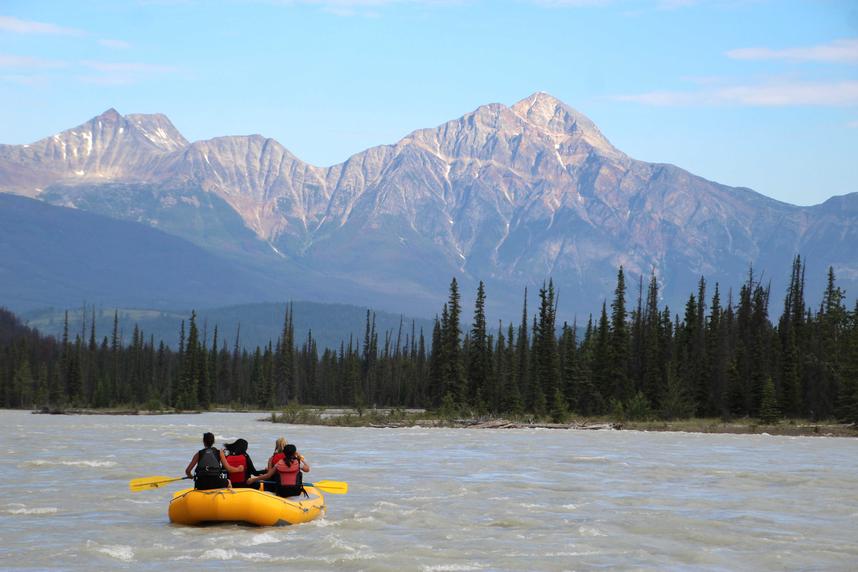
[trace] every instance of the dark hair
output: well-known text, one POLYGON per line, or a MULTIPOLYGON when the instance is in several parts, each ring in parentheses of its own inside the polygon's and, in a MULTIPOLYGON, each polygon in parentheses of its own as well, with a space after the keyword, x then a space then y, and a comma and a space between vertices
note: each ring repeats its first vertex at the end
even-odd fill
POLYGON ((208 448, 213 446, 215 441, 215 437, 213 433, 209 432, 207 432, 203 434, 203 442, 204 446, 208 448))
POLYGON ((225 445, 226 449, 233 455, 241 455, 247 452, 248 444, 246 440, 239 438, 235 442, 225 445))
POLYGON ((284 462, 288 468, 289 466, 290 468, 292 460, 296 458, 297 451, 296 446, 292 444, 288 444, 284 449, 284 462))

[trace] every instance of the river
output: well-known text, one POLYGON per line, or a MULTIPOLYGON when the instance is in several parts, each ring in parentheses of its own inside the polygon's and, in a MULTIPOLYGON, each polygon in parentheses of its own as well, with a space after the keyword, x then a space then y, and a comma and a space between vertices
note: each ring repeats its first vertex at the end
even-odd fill
POLYGON ((247 569, 423 571, 511 570, 853 570, 858 568, 858 440, 843 438, 552 430, 380 429, 275 425, 257 421, 263 415, 216 413, 162 416, 52 416, 0 410, 0 567, 6 570, 181 569, 247 569), (132 478, 151 475, 180 476, 206 430, 215 432, 219 444, 241 436, 249 440, 251 456, 262 466, 280 434, 296 444, 313 467, 307 479, 348 481, 349 495, 326 495, 327 516, 310 524, 268 529, 233 525, 194 527, 171 525, 166 515, 172 487, 130 494, 126 483, 132 478))

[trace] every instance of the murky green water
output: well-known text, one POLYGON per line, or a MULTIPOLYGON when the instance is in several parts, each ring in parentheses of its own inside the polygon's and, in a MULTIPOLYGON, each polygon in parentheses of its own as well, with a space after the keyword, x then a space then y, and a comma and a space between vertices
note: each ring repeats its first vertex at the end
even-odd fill
POLYGON ((274 425, 258 422, 258 414, 214 414, 150 417, 46 416, 0 411, 0 566, 4 569, 184 569, 188 568, 326 570, 578 570, 607 569, 678 570, 853 570, 858 568, 858 441, 849 439, 659 433, 526 430, 357 429, 274 425), (216 433, 218 442, 244 436, 258 465, 263 465, 277 436, 284 435, 313 463, 308 480, 345 480, 351 485, 348 496, 327 495, 328 515, 322 520, 299 526, 264 529, 230 525, 199 528, 170 525, 166 515, 171 488, 131 494, 126 485, 131 478, 150 475, 180 476, 206 430, 216 433))

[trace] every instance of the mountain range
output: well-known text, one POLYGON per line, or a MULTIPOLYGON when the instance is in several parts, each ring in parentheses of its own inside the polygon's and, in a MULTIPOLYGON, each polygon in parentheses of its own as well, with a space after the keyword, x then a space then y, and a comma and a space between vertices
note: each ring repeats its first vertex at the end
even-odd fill
MULTIPOLYGON (((352 303, 429 317, 441 308, 451 276, 459 277, 467 300, 480 279, 486 282, 490 311, 507 319, 517 314, 524 286, 534 289, 551 276, 560 292, 561 315, 595 313, 604 297, 611 297, 618 266, 624 266, 631 284, 655 271, 661 283, 663 298, 674 307, 683 303, 701 275, 725 288, 739 286, 752 266, 773 284, 776 299, 788 278, 792 257, 798 252, 808 260, 808 295, 812 302, 819 293, 829 264, 849 293, 858 293, 858 192, 833 198, 817 206, 801 207, 780 202, 745 188, 730 187, 704 179, 672 165, 637 161, 614 147, 589 118, 548 94, 536 93, 510 106, 491 103, 437 127, 414 131, 394 144, 369 148, 334 166, 320 167, 303 162, 275 140, 258 135, 221 137, 189 143, 164 115, 122 115, 111 109, 79 126, 27 145, 0 145, 0 191, 27 197, 30 229, 2 226, 0 247, 6 246, 0 272, 13 277, 1 293, 11 306, 32 308, 66 303, 61 289, 69 286, 92 303, 124 296, 120 284, 98 288, 99 276, 78 276, 73 284, 51 286, 54 257, 68 264, 93 256, 74 246, 86 236, 70 232, 50 246, 29 248, 33 233, 51 234, 56 223, 36 207, 52 205, 70 219, 85 210, 90 230, 124 222, 125 230, 112 229, 115 249, 124 249, 121 235, 153 230, 162 241, 175 241, 160 263, 189 264, 187 272, 213 287, 195 289, 193 299, 199 306, 297 299, 352 303), (42 286, 32 295, 24 295, 34 280, 42 286)), ((145 307, 187 307, 188 301, 166 290, 187 291, 192 277, 169 273, 129 245, 126 259, 110 263, 121 274, 125 265, 145 271, 165 289, 138 292, 133 303, 145 307)))

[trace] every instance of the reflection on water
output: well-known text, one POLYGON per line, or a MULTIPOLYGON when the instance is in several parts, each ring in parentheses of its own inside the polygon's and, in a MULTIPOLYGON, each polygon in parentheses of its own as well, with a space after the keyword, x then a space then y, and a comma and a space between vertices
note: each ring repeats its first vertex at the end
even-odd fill
POLYGON ((848 439, 632 432, 428 429, 364 429, 274 425, 257 421, 261 414, 215 414, 151 417, 112 417, 39 416, 4 410, 0 415, 0 560, 4 569, 178 568, 205 561, 242 569, 289 568, 299 570, 585 570, 590 569, 851 570, 858 560, 858 441, 848 439), (234 525, 197 528, 170 525, 166 515, 171 488, 131 494, 126 485, 131 478, 153 475, 179 476, 207 430, 215 432, 220 443, 240 437, 248 439, 256 465, 263 465, 280 434, 296 444, 314 468, 307 480, 345 480, 351 485, 348 496, 327 496, 328 513, 324 519, 299 526, 265 529, 234 525))

